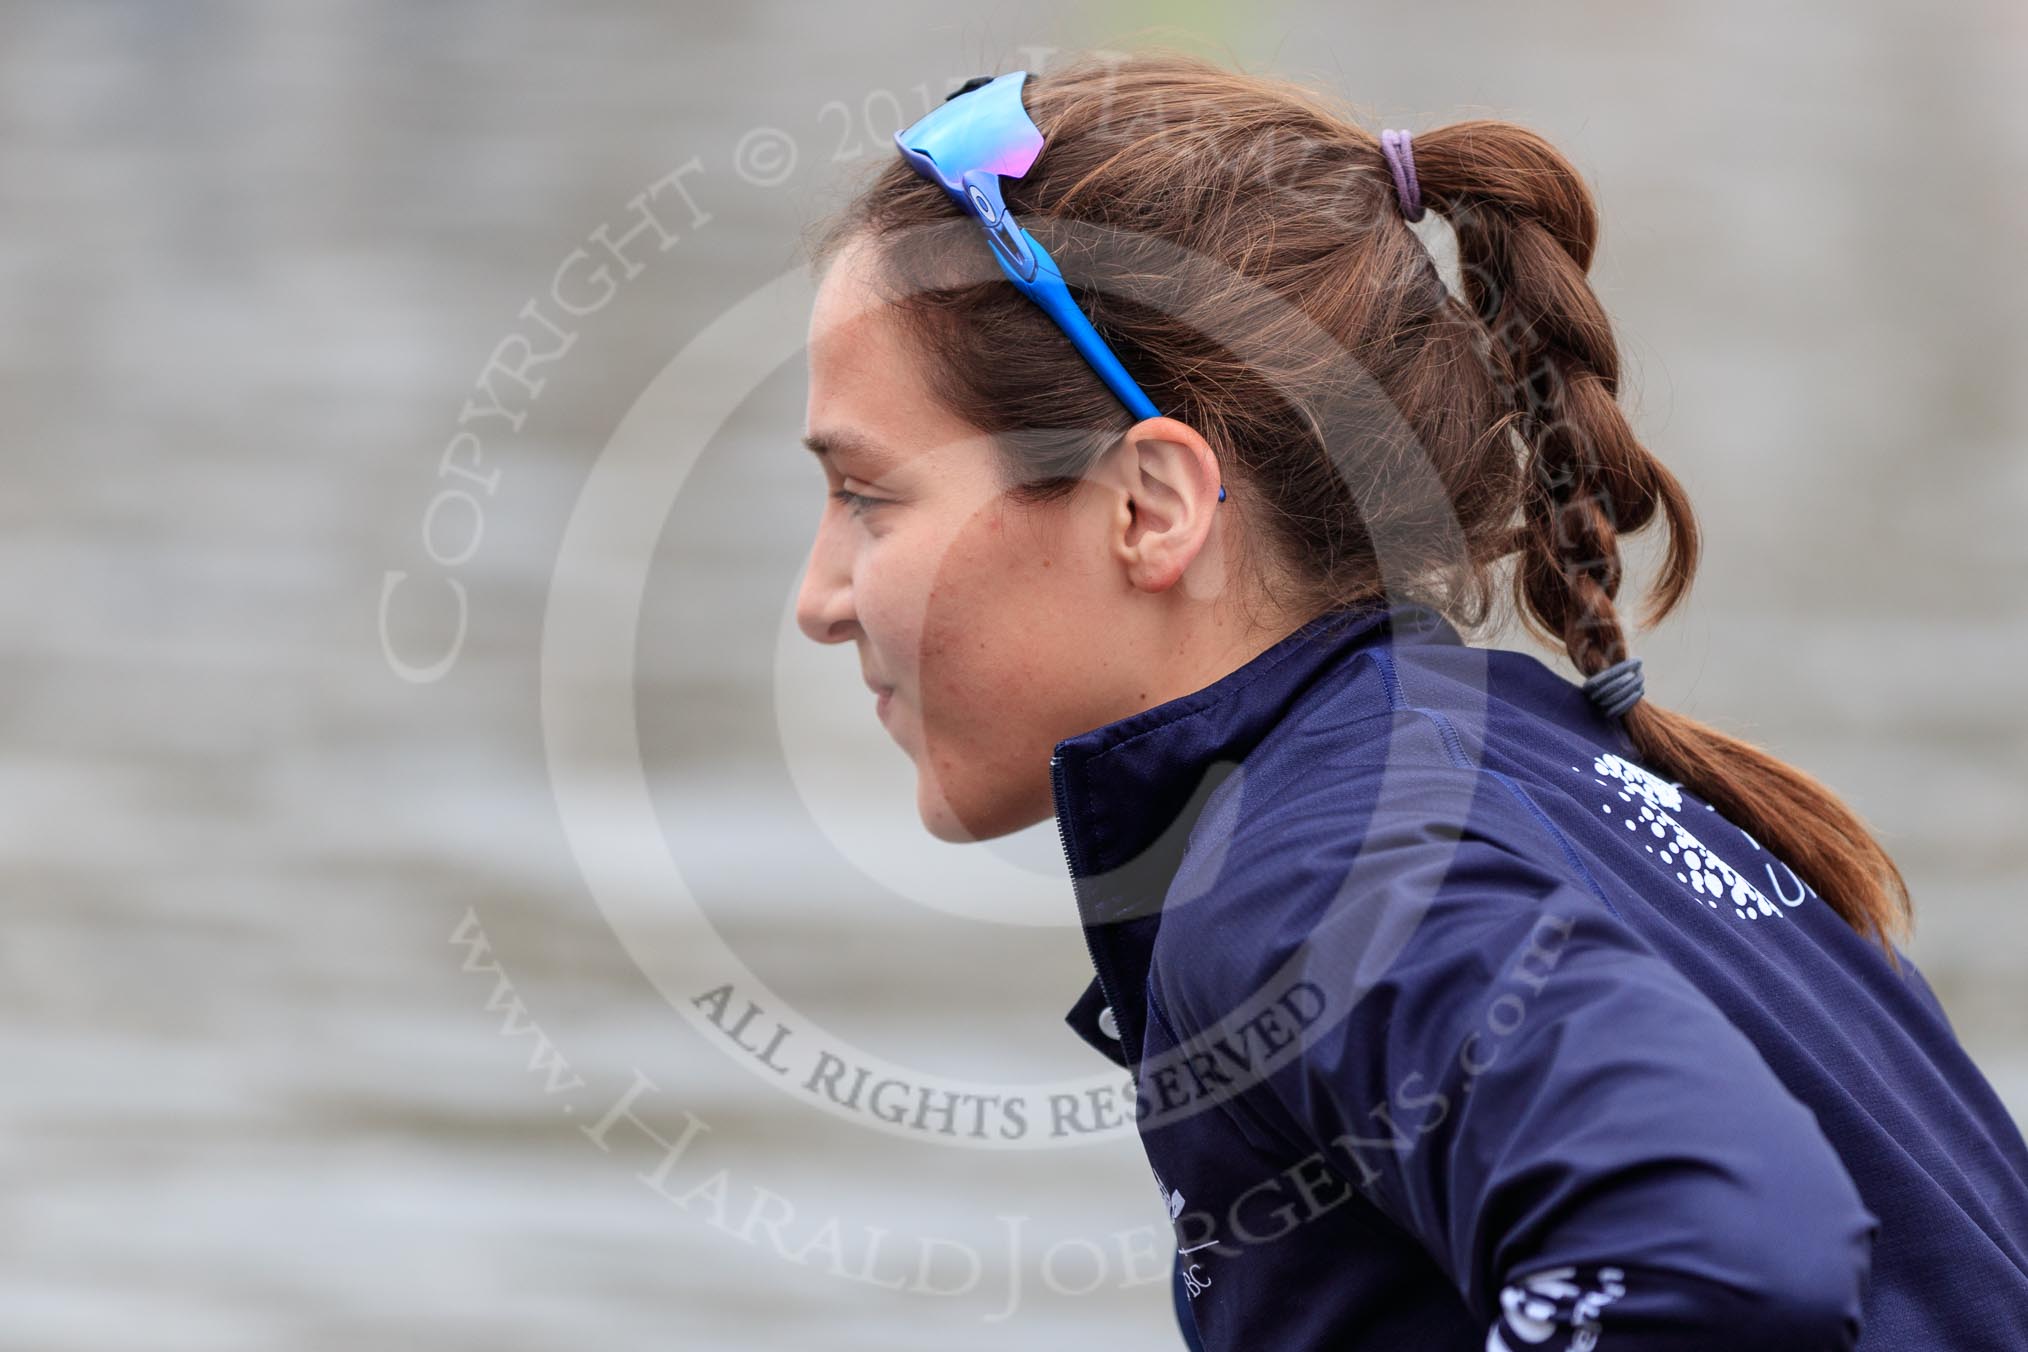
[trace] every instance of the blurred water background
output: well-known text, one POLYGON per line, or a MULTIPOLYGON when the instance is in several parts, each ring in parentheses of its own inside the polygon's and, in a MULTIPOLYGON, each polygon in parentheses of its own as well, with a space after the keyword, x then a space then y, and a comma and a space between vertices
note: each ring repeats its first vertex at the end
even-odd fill
MULTIPOLYGON (((1161 1205, 1130 1133, 1074 1149, 986 1152, 892 1140, 776 1092, 678 1015, 592 900, 553 795, 542 720, 588 717, 626 694, 561 655, 543 680, 544 609, 573 502, 624 414, 671 360, 731 402, 648 556, 602 559, 647 581, 634 689, 653 804, 704 917, 804 1017, 896 1063, 993 1081, 1089 1075, 1103 1067, 1060 1023, 1088 970, 1051 825, 967 853, 920 835, 905 766, 873 721, 852 653, 802 643, 789 610, 822 490, 801 430, 800 316, 690 343, 798 263, 799 236, 912 118, 965 77, 1156 37, 1244 67, 1315 80, 1371 109, 1370 128, 1510 116, 1549 135, 1592 181, 1607 222, 1594 280, 1623 336, 1637 427, 1691 489, 1709 542, 1689 606, 1640 643, 1653 698, 1766 744, 1845 793, 1904 866, 1920 910, 1914 953, 2017 1118, 2027 1109, 2028 731, 2018 700, 2028 641, 2028 517, 2024 14, 2017 4, 1718 3, 1659 10, 1609 5, 705 5, 8 3, 0 11, 0 394, 6 436, 4 677, 0 1345, 11 1348, 1175 1347, 1167 1301, 1161 1205), (675 176, 669 248, 637 236, 611 294, 491 417, 466 412, 509 335, 556 344, 522 312, 600 231, 625 236, 632 199, 675 176), (902 1273, 932 1235, 986 1256, 983 1278, 953 1295, 852 1280, 825 1259, 824 1226, 856 1265, 881 1230, 902 1273), (585 1132, 632 1089, 642 1118, 689 1142, 681 1208, 640 1180, 664 1156, 632 1123, 585 1132), (556 1094, 530 1065, 532 1023, 584 1086, 556 1094)), ((634 916, 637 944, 678 954, 701 941, 697 912, 634 916)))

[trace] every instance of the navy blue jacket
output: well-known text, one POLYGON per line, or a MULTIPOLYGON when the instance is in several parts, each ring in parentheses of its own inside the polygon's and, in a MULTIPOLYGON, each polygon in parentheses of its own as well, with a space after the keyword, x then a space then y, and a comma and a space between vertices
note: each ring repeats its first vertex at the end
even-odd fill
POLYGON ((1052 765, 1059 824, 1097 978, 1068 1015, 1075 1031, 1133 1074, 1137 1126, 1177 1232, 1177 1303, 1187 1341, 1206 1349, 1590 1349, 2028 1349, 2028 1148, 1912 962, 1897 970, 1784 864, 1699 797, 1645 770, 1619 722, 1601 716, 1578 687, 1527 653, 1468 646, 1434 609, 1407 604, 1347 609, 1314 621, 1204 689, 1058 744, 1052 765))

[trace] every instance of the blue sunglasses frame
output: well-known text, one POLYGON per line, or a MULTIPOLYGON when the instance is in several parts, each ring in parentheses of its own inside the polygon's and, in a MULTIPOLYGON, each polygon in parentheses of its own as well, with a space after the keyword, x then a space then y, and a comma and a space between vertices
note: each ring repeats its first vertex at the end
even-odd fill
MULTIPOLYGON (((1161 414, 1075 302, 1056 263, 1044 247, 1008 213, 1002 196, 1001 177, 1023 178, 1043 149, 1044 137, 1026 111, 1021 96, 1027 73, 1024 69, 995 77, 975 76, 946 97, 944 104, 893 136, 903 159, 921 175, 942 187, 948 196, 983 228, 1001 270, 1018 290, 1047 314, 1125 407, 1142 420, 1161 414)), ((1225 501, 1226 491, 1221 484, 1218 501, 1225 501)))
POLYGON ((1114 394, 1139 418, 1159 417, 1159 411, 1075 303, 1052 256, 1006 212, 999 179, 1024 177, 1039 155, 1045 140, 1020 101, 1027 71, 1015 71, 996 77, 975 77, 948 96, 945 103, 893 137, 903 157, 921 175, 934 182, 983 227, 1001 269, 1016 288, 1047 313, 1114 394))

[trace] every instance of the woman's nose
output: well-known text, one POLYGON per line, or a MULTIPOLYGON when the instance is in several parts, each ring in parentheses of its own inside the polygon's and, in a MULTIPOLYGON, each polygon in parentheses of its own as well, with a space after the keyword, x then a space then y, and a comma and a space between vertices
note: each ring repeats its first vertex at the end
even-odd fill
POLYGON ((828 643, 845 642, 854 637, 857 628, 849 572, 831 559, 821 533, 813 548, 800 585, 796 608, 799 627, 813 642, 828 643))

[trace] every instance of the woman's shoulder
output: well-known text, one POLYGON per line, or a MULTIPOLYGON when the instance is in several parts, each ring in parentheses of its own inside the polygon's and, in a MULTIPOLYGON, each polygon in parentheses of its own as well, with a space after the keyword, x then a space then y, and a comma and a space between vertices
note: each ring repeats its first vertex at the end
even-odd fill
POLYGON ((1267 740, 1205 799, 1166 893, 1154 948, 1154 981, 1193 989, 1202 1001, 1222 1005, 1254 988, 1314 947, 1319 931, 1330 931, 1335 952, 1351 952, 1369 965, 1400 950, 1416 929, 1430 922, 1519 926, 1555 891, 1592 893, 1546 823, 1498 772, 1456 758, 1443 726, 1415 709, 1396 709, 1361 718, 1331 733, 1267 740))

